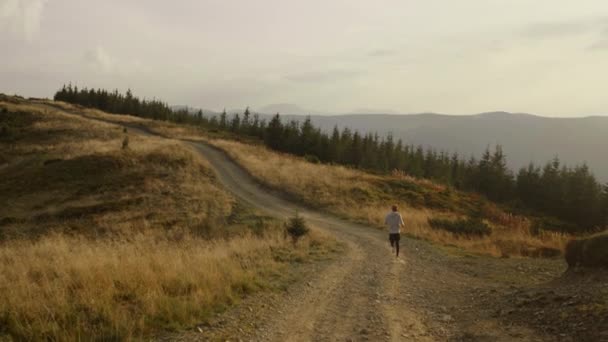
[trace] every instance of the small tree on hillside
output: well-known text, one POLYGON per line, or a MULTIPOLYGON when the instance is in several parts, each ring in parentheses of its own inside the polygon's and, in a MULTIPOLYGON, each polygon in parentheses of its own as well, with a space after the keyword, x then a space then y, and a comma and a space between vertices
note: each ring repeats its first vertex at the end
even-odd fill
POLYGON ((299 239, 303 236, 307 235, 309 233, 309 229, 306 224, 305 220, 296 212, 295 216, 289 219, 289 220, 286 224, 286 230, 287 234, 291 237, 294 244, 296 244, 299 239))

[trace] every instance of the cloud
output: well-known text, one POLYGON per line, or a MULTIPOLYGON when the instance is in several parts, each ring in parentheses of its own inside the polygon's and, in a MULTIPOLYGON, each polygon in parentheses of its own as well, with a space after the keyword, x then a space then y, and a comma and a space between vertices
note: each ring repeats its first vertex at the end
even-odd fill
POLYGON ((370 52, 369 52, 368 56, 374 57, 378 57, 391 56, 397 54, 397 52, 396 50, 386 49, 377 49, 370 52))
POLYGON ((83 56, 85 63, 94 68, 95 70, 105 72, 112 72, 115 68, 115 63, 111 56, 107 53, 105 49, 100 46, 95 47, 97 48, 86 50, 83 56))
POLYGON ((585 34, 589 33, 608 32, 608 17, 594 17, 590 18, 578 19, 567 21, 534 23, 528 26, 522 31, 522 35, 534 39, 557 38, 561 37, 585 34))
POLYGON ((0 31, 8 32, 26 40, 30 41, 39 33, 44 7, 48 0, 3 0, 0 3, 0 31))
POLYGON ((283 78, 293 82, 306 83, 319 83, 336 81, 340 80, 353 78, 361 74, 359 71, 351 70, 331 70, 327 71, 322 71, 306 72, 294 74, 287 75, 283 78))
POLYGON ((606 25, 602 32, 601 33, 599 39, 598 39, 592 44, 587 48, 587 50, 592 51, 601 51, 608 50, 608 20, 606 20, 606 25))
POLYGON ((588 47, 588 50, 593 51, 595 51, 608 50, 608 38, 603 38, 605 39, 601 39, 592 44, 588 47))
POLYGON ((523 31, 523 35, 530 38, 540 39, 558 37, 581 34, 589 31, 593 26, 591 23, 582 21, 572 21, 568 22, 552 22, 536 23, 529 26, 523 31))

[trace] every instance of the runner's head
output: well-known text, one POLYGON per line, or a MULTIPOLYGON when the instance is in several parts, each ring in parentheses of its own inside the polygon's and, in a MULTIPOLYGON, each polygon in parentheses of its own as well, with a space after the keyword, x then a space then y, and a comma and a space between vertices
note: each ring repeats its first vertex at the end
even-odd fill
POLYGON ((392 211, 395 212, 397 212, 398 208, 397 209, 397 205, 393 205, 392 207, 392 211))

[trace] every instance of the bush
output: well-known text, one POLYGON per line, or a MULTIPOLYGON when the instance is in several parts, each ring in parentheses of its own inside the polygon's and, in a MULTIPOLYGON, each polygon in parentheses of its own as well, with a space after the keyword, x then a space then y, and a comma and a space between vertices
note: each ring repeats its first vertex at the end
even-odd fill
POLYGON ((580 266, 584 267, 599 268, 608 268, 608 232, 606 232, 583 239, 572 240, 566 245, 565 257, 568 264, 571 268, 580 266))
POLYGON ((475 236, 481 237, 486 236, 491 234, 491 228, 485 223, 480 219, 476 218, 472 218, 453 220, 444 219, 436 218, 432 218, 428 219, 429 225, 434 229, 438 229, 445 230, 458 235, 475 236))
POLYGON ((315 155, 306 154, 304 157, 304 159, 308 162, 315 164, 319 164, 320 163, 320 159, 315 155))
POLYGON ((294 244, 296 244, 299 239, 303 236, 308 234, 310 230, 309 230, 304 219, 296 213, 295 217, 290 218, 286 225, 286 231, 288 235, 292 238, 294 244))

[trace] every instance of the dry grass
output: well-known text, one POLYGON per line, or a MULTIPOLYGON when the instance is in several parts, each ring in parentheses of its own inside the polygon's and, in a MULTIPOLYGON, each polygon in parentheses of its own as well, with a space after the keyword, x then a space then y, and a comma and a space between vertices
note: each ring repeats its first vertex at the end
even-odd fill
POLYGON ((16 99, 5 101, 0 97, 0 108, 10 112, 0 114, 0 126, 7 135, 0 136, 0 339, 29 340, 111 340, 142 339, 164 330, 190 327, 254 290, 279 286, 290 280, 290 264, 328 257, 339 249, 336 241, 315 231, 294 247, 283 235, 281 223, 245 208, 217 184, 207 162, 177 141, 129 134, 114 125, 91 121, 51 108, 16 99), (121 148, 125 135, 129 136, 128 149, 121 148))
POLYGON ((492 214, 493 219, 489 224, 493 227, 492 235, 485 237, 469 237, 456 235, 445 231, 432 229, 428 223, 428 219, 434 217, 456 218, 462 216, 461 212, 455 211, 430 209, 414 205, 377 186, 379 180, 394 179, 404 183, 413 183, 429 191, 443 192, 445 187, 401 175, 377 176, 339 166, 320 165, 307 162, 303 159, 273 152, 263 147, 224 140, 212 140, 211 143, 221 148, 242 165, 254 176, 270 186, 295 195, 306 203, 324 208, 339 215, 359 221, 380 229, 391 204, 395 203, 400 207, 406 223, 405 232, 410 235, 447 245, 457 246, 470 251, 496 256, 541 256, 553 250, 563 251, 570 237, 563 234, 548 232, 533 234, 529 220, 505 214, 495 206, 488 203, 476 204, 485 206, 484 211, 492 214))
POLYGON ((179 143, 170 140, 124 133, 120 127, 84 119, 58 111, 49 111, 36 106, 0 103, 1 106, 17 113, 13 141, 0 143, 0 153, 7 162, 0 171, 0 220, 6 223, 2 235, 54 231, 70 231, 78 227, 88 226, 91 233, 121 232, 126 229, 171 228, 185 227, 209 234, 225 225, 225 220, 235 208, 235 200, 217 184, 206 161, 179 143), (122 150, 122 140, 129 135, 129 148, 122 150))
POLYGON ((510 215, 494 205, 477 196, 451 191, 445 187, 426 180, 417 179, 397 172, 389 176, 378 176, 344 167, 314 164, 292 156, 275 152, 254 144, 245 144, 232 140, 210 139, 201 134, 201 130, 194 127, 129 117, 110 115, 97 111, 91 111, 92 115, 115 120, 138 122, 166 136, 207 141, 224 150, 255 177, 264 183, 294 196, 302 202, 381 229, 384 216, 391 204, 397 203, 405 217, 406 225, 405 232, 410 235, 447 245, 453 245, 475 252, 496 256, 541 256, 545 249, 563 251, 567 242, 571 237, 563 234, 547 232, 535 233, 531 228, 531 222, 525 218, 510 215), (490 236, 478 238, 459 236, 448 232, 432 229, 427 222, 429 218, 438 217, 457 218, 480 210, 494 231, 490 236))
POLYGON ((120 340, 138 338, 166 330, 189 327, 202 321, 221 308, 236 301, 242 296, 259 288, 274 286, 270 279, 285 281, 285 274, 288 263, 298 259, 307 258, 311 251, 323 242, 314 237, 305 238, 295 249, 279 235, 261 237, 243 236, 229 240, 209 241, 194 237, 186 233, 176 236, 146 233, 112 240, 96 240, 58 235, 48 236, 34 242, 26 240, 12 242, 0 246, 0 335, 4 333, 18 340, 44 339, 59 340, 120 340))

